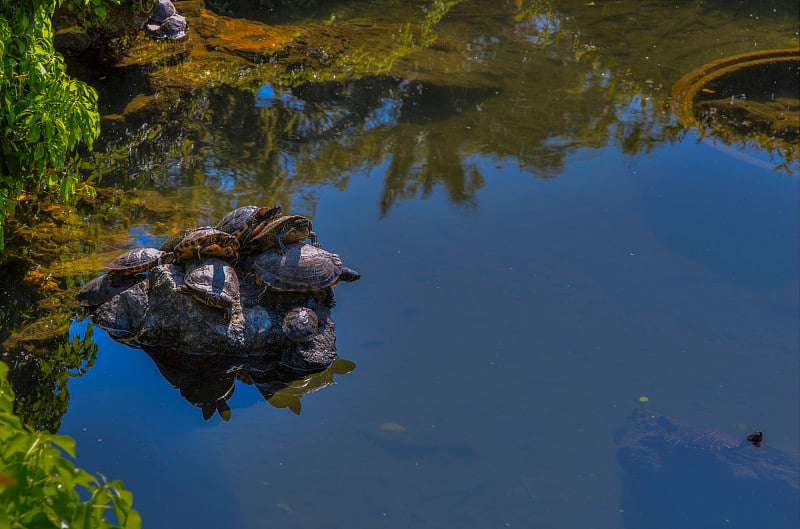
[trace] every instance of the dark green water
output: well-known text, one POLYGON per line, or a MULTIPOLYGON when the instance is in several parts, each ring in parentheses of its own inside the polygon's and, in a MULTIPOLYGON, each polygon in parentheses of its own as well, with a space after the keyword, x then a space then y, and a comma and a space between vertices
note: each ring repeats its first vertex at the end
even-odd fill
MULTIPOLYGON (((723 56, 755 50, 797 46, 798 11, 792 2, 528 3, 526 15, 512 2, 466 1, 456 5, 436 24, 433 44, 397 60, 389 74, 344 85, 288 90, 266 84, 256 96, 217 95, 218 116, 195 141, 202 146, 202 162, 190 165, 173 154, 158 162, 159 190, 177 204, 196 207, 198 225, 217 218, 236 205, 282 201, 287 208, 312 215, 322 243, 363 274, 360 282, 338 287, 335 313, 338 353, 357 367, 335 378, 336 384, 303 396, 300 415, 269 405, 254 387, 239 383, 231 400, 232 419, 207 421, 162 377, 150 357, 95 333, 100 348, 95 366, 70 384, 71 402, 60 432, 77 438, 79 465, 125 481, 148 528, 353 528, 622 527, 625 508, 613 434, 643 395, 659 410, 686 423, 744 436, 759 427, 772 445, 796 456, 800 442, 800 329, 800 183, 796 161, 777 171, 781 160, 763 150, 726 145, 678 129, 668 106, 669 88, 683 73, 723 56)), ((160 239, 159 227, 147 224, 130 227, 130 247, 160 239)), ((336 19, 347 23, 346 5, 336 19)))

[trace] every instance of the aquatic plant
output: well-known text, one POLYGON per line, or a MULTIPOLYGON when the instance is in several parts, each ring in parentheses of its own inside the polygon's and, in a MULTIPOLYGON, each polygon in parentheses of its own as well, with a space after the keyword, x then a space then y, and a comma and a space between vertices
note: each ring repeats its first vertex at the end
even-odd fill
POLYGON ((75 466, 70 458, 75 458, 75 442, 71 437, 33 430, 25 426, 12 411, 14 395, 6 378, 8 366, 0 361, 0 528, 25 528, 29 527, 52 528, 64 527, 137 529, 141 527, 141 516, 132 508, 133 496, 120 481, 107 481, 102 475, 96 477, 75 466))
MULTIPOLYGON (((79 182, 78 173, 65 169, 75 148, 82 143, 90 147, 101 131, 97 103, 97 93, 92 87, 67 75, 63 57, 55 51, 53 44, 54 32, 51 20, 55 9, 65 2, 61 0, 0 0, 0 109, 0 250, 4 243, 2 226, 7 215, 13 211, 16 199, 26 190, 39 189, 58 190, 63 198, 71 196, 79 182)), ((101 19, 106 15, 106 0, 68 0, 68 4, 101 19)))

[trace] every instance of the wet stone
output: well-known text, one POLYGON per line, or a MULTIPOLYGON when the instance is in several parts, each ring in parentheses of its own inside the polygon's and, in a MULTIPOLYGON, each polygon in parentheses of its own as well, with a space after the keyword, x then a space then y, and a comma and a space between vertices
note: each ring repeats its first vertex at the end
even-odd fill
POLYGON ((146 348, 157 347, 198 355, 263 355, 276 359, 289 368, 300 371, 312 371, 323 369, 336 359, 335 329, 326 292, 318 290, 303 292, 283 292, 267 291, 253 276, 250 259, 246 259, 236 265, 215 257, 156 265, 134 279, 125 277, 126 283, 112 284, 104 275, 88 283, 78 297, 82 304, 91 308, 98 304, 92 316, 96 324, 107 329, 112 337, 129 345, 146 348))

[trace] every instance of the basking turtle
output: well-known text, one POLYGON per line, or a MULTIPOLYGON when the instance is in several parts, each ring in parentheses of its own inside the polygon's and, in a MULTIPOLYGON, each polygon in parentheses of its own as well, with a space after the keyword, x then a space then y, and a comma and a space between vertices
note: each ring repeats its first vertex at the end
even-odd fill
POLYGON ((160 0, 156 6, 151 10, 149 17, 144 29, 150 36, 157 40, 180 40, 186 38, 187 34, 188 25, 185 17, 179 15, 173 3, 168 0, 160 0))
POLYGON ((123 277, 133 275, 144 272, 157 265, 171 260, 168 253, 164 251, 152 248, 136 248, 123 253, 106 266, 107 274, 112 281, 112 284, 118 283, 123 277))
POLYGON ((157 40, 181 40, 187 37, 188 24, 184 16, 178 15, 173 15, 160 25, 147 25, 146 28, 151 37, 157 40))
POLYGON ((161 24, 167 20, 168 18, 177 14, 177 10, 174 5, 170 0, 159 0, 159 2, 154 6, 150 12, 148 22, 155 24, 161 24))
POLYGON ((302 343, 311 341, 318 331, 319 322, 317 314, 312 308, 304 306, 292 308, 285 316, 282 323, 282 328, 287 337, 294 342, 302 343))
POLYGON ((325 304, 330 307, 334 307, 333 288, 340 281, 351 282, 360 279, 360 274, 356 271, 343 266, 339 255, 331 253, 311 244, 296 243, 286 247, 286 252, 270 251, 262 253, 253 260, 253 271, 257 281, 275 291, 296 292, 306 292, 325 291, 325 304))
POLYGON ((217 229, 235 236, 239 242, 242 249, 251 238, 261 232, 264 227, 282 212, 282 207, 278 205, 272 208, 253 206, 246 206, 238 208, 226 214, 216 226, 217 229))
POLYGON ((234 306, 240 303, 239 281, 233 267, 223 260, 213 259, 206 259, 199 263, 192 263, 187 266, 184 278, 185 287, 178 287, 184 292, 189 294, 202 303, 213 307, 225 309, 226 313, 226 319, 230 319, 234 306))
POLYGON ((127 251, 120 255, 106 266, 107 273, 85 284, 77 296, 78 303, 85 307, 95 307, 101 305, 115 296, 139 282, 144 276, 140 274, 159 264, 171 261, 172 257, 169 253, 152 248, 136 248, 127 251))
POLYGON ((622 497, 624 527, 629 528, 724 527, 748 529, 765 525, 775 529, 800 527, 800 469, 795 458, 773 447, 765 446, 757 447, 744 437, 735 437, 717 430, 682 426, 643 407, 634 411, 617 437, 617 461, 624 472, 622 497))
POLYGON ((286 251, 286 244, 301 242, 309 238, 314 246, 318 245, 317 240, 317 235, 313 230, 312 221, 307 217, 299 215, 286 215, 278 218, 270 222, 257 234, 252 237, 247 251, 257 252, 264 252, 270 248, 277 247, 278 254, 284 254, 286 251))
POLYGON ((212 227, 201 227, 187 232, 183 239, 174 247, 175 260, 179 262, 190 260, 194 258, 199 261, 202 257, 215 257, 232 259, 236 261, 238 257, 239 242, 234 235, 229 234, 212 227))

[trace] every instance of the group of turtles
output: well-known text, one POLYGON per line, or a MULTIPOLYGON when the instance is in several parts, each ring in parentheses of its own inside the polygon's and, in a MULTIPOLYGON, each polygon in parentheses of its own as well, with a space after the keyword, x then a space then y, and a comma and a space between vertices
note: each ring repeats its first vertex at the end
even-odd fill
MULTIPOLYGON (((173 264, 183 267, 183 284, 177 288, 208 306, 224 309, 228 319, 241 298, 239 278, 236 269, 240 259, 247 262, 241 264, 239 273, 253 276, 255 284, 261 288, 256 303, 266 291, 323 293, 325 305, 334 307, 332 287, 340 281, 354 281, 360 278, 359 273, 342 265, 340 257, 321 248, 310 218, 300 215, 282 215, 281 205, 271 207, 247 206, 237 208, 227 214, 214 226, 199 227, 182 232, 168 239, 158 248, 137 248, 124 252, 107 265, 107 274, 85 285, 78 299, 85 306, 97 306, 143 279, 143 273, 158 265, 173 264)), ((311 307, 299 307, 288 314, 283 327, 289 337, 298 341, 308 339, 316 330, 316 321, 311 307)))

